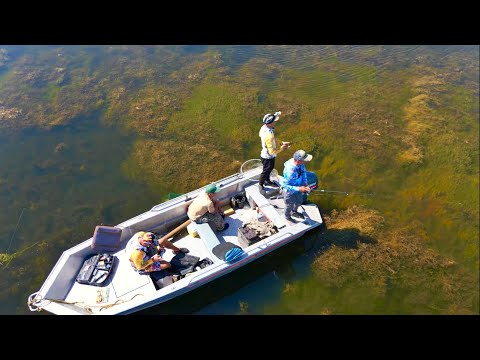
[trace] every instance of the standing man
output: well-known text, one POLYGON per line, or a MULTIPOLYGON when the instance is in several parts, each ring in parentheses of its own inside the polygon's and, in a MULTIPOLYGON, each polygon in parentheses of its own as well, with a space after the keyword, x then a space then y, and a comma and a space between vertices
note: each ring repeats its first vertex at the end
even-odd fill
POLYGON ((306 168, 304 164, 312 160, 312 155, 308 154, 303 150, 299 150, 295 152, 293 157, 284 163, 283 179, 282 187, 286 190, 285 199, 285 204, 284 215, 288 222, 294 222, 291 217, 293 216, 302 220, 305 219, 303 215, 297 211, 299 206, 303 203, 304 199, 303 194, 310 192, 307 180, 306 168))
POLYGON ((260 192, 264 192, 264 185, 273 186, 277 185, 270 181, 270 174, 275 165, 275 159, 278 153, 284 149, 289 147, 289 143, 282 142, 280 149, 277 149, 274 133, 274 123, 279 120, 280 113, 282 112, 278 111, 272 115, 269 113, 263 117, 263 125, 259 131, 259 135, 261 139, 262 148, 261 153, 261 160, 264 167, 259 179, 260 192))

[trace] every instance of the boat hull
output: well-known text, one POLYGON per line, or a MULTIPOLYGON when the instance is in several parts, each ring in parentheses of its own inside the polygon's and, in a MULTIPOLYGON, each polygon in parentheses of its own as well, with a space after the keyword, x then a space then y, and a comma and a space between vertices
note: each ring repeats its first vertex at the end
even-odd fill
POLYGON ((188 207, 195 197, 205 189, 201 188, 158 205, 146 212, 117 225, 122 231, 120 242, 120 250, 115 254, 118 259, 118 267, 112 274, 103 291, 109 294, 107 301, 99 304, 93 301, 99 289, 92 286, 75 283, 75 278, 86 257, 93 253, 91 238, 65 251, 57 262, 39 291, 28 298, 28 305, 32 311, 45 310, 55 314, 97 314, 101 315, 130 314, 167 302, 226 275, 297 239, 309 231, 323 227, 323 219, 316 204, 305 204, 300 207, 306 219, 295 223, 286 223, 281 210, 285 205, 282 196, 278 196, 278 189, 271 189, 270 194, 277 194, 275 197, 259 193, 256 183, 244 174, 235 174, 217 182, 221 190, 217 196, 222 205, 229 206, 231 197, 241 194, 246 194, 247 202, 243 209, 235 209, 226 221, 231 225, 225 233, 216 233, 208 227, 214 242, 230 242, 242 248, 244 254, 229 263, 212 255, 211 241, 207 241, 201 232, 198 239, 185 232, 172 239, 178 247, 186 247, 190 249, 190 253, 199 257, 207 257, 212 260, 212 264, 181 279, 167 286, 158 288, 148 275, 137 274, 128 262, 127 250, 132 237, 138 230, 153 231, 165 234, 185 221, 188 207), (237 232, 239 227, 260 217, 266 223, 273 223, 277 232, 246 247, 239 244, 237 232))

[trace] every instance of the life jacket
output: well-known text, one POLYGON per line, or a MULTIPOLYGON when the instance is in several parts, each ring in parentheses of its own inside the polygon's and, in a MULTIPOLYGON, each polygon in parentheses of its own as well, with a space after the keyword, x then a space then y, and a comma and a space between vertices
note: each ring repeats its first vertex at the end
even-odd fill
MULTIPOLYGON (((133 261, 131 256, 134 250, 142 251, 144 254, 143 260, 146 261, 152 256, 154 255, 153 252, 153 248, 152 250, 153 245, 158 246, 158 244, 157 240, 154 240, 152 247, 148 248, 147 248, 143 246, 136 240, 134 240, 130 246, 129 257, 129 261, 133 269, 140 274, 149 274, 149 272, 142 269, 137 269, 133 261)), ((165 252, 165 248, 160 248, 160 257, 161 255, 162 257, 165 252)))

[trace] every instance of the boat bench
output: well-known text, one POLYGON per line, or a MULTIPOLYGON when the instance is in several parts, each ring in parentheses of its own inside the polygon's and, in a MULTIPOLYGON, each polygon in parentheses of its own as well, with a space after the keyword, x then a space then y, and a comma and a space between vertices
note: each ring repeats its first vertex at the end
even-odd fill
POLYGON ((201 240, 202 240, 213 259, 213 253, 212 251, 214 247, 220 244, 220 241, 214 231, 209 224, 210 223, 201 223, 199 224, 192 221, 192 225, 193 223, 196 229, 201 240))
POLYGON ((272 222, 277 228, 277 229, 281 229, 287 225, 286 220, 282 215, 280 215, 274 207, 265 196, 261 194, 257 185, 257 184, 246 187, 245 189, 247 200, 252 208, 256 205, 261 213, 266 217, 268 221, 272 222))
POLYGON ((114 276, 112 280, 112 286, 117 299, 126 295, 131 296, 131 294, 142 294, 146 295, 155 293, 156 289, 153 280, 149 275, 137 273, 132 267, 130 263, 128 250, 130 247, 131 241, 136 241, 136 239, 132 239, 127 243, 126 248, 119 251, 115 254, 117 258, 117 265, 114 276))

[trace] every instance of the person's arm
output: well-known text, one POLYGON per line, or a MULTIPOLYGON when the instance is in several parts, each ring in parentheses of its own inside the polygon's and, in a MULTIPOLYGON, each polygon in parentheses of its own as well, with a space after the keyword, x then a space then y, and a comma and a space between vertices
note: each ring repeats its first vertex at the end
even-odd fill
POLYGON ((215 207, 216 211, 217 212, 221 215, 225 214, 224 213, 218 200, 214 200, 215 207))
POLYGON ((306 172, 306 168, 304 164, 302 164, 302 183, 304 186, 308 186, 308 182, 306 172))
POLYGON ((154 262, 153 257, 145 261, 144 259, 144 255, 143 251, 137 250, 136 250, 132 252, 131 258, 137 270, 144 270, 154 262))
POLYGON ((288 191, 300 191, 298 186, 290 185, 289 184, 292 180, 295 173, 295 169, 292 167, 285 167, 283 174, 283 178, 282 187, 288 191))
POLYGON ((280 148, 278 149, 274 149, 273 146, 274 135, 271 133, 267 133, 264 135, 264 139, 267 150, 270 155, 275 155, 279 153, 289 146, 287 145, 289 144, 282 144, 280 148))
POLYGON ((215 203, 213 199, 211 199, 209 203, 207 209, 208 207, 208 212, 213 214, 214 213, 216 212, 216 208, 215 203))
POLYGON ((223 215, 223 211, 222 210, 219 202, 216 198, 212 198, 211 201, 212 206, 213 204, 213 211, 210 211, 210 206, 209 208, 209 212, 212 213, 218 213, 222 215, 223 215))

